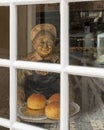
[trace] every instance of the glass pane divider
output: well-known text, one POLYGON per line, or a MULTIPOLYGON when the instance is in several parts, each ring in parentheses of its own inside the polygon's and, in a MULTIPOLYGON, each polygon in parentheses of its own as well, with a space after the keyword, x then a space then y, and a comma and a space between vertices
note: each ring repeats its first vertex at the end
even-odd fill
POLYGON ((13 3, 15 5, 25 5, 38 4, 49 4, 56 3, 60 3, 60 0, 51 0, 53 1, 47 0, 33 0, 35 1, 31 0, 23 0, 25 1, 18 0, 14 1, 14 0, 13 1, 9 0, 4 0, 6 1, 0 0, 0 6, 10 6, 10 3, 13 3))
POLYGON ((65 67, 64 71, 69 74, 75 75, 86 76, 93 77, 104 78, 104 69, 102 68, 98 68, 88 67, 74 66, 70 65, 66 67, 65 67))
POLYGON ((66 72, 61 72, 61 77, 60 75, 61 82, 60 83, 61 97, 61 104, 60 105, 61 111, 60 126, 60 130, 65 129, 65 130, 69 130, 69 87, 68 74, 64 73, 66 72))
POLYGON ((61 65, 57 64, 41 63, 37 63, 26 61, 15 61, 14 63, 13 61, 13 65, 15 68, 26 69, 33 70, 33 69, 37 70, 41 71, 39 70, 43 71, 56 72, 60 73, 61 69, 61 65))
POLYGON ((21 0, 23 1, 19 0, 14 0, 16 1, 12 0, 12 2, 16 5, 22 5, 29 4, 27 5, 34 4, 47 4, 58 3, 62 0, 51 0, 53 1, 47 0, 33 0, 35 1, 31 0, 21 0))
POLYGON ((4 59, 0 59, 0 66, 6 67, 10 67, 10 60, 4 59))
POLYGON ((1 126, 5 127, 10 128, 10 121, 8 119, 0 118, 0 126, 1 126))
POLYGON ((17 52, 17 9, 16 5, 15 5, 11 3, 10 6, 10 60, 12 64, 14 60, 15 61, 16 60, 17 52))
POLYGON ((10 5, 10 0, 0 0, 0 6, 5 6, 8 5, 6 6, 10 5))
POLYGON ((89 1, 87 2, 92 1, 99 1, 97 0, 68 0, 68 2, 86 2, 89 1))
POLYGON ((30 130, 35 130, 33 129, 38 130, 48 130, 46 129, 41 128, 34 126, 28 125, 23 123, 15 122, 12 127, 13 129, 18 130, 27 130, 25 129, 30 130))
POLYGON ((61 70, 61 78, 60 76, 61 80, 60 82, 61 100, 61 104, 60 109, 61 107, 61 111, 60 116, 61 114, 60 123, 60 130, 66 129, 64 130, 69 130, 69 100, 68 96, 69 94, 68 87, 69 89, 68 80, 68 76, 64 71, 65 67, 69 64, 69 59, 68 61, 69 54, 68 49, 69 51, 69 28, 68 30, 69 26, 69 12, 67 0, 61 0, 60 9, 60 14, 61 22, 60 20, 61 24, 60 22, 61 27, 60 25, 61 32, 60 39, 61 43, 60 47, 61 53, 61 60, 60 58, 62 67, 61 70))
POLYGON ((10 130, 14 130, 12 128, 13 123, 16 121, 17 115, 16 116, 17 112, 17 107, 16 109, 17 103, 16 103, 17 101, 17 84, 16 79, 17 81, 16 76, 16 71, 14 67, 13 66, 13 62, 16 58, 17 50, 17 9, 15 5, 11 3, 10 6, 10 65, 11 63, 10 68, 10 130))
POLYGON ((60 22, 61 27, 60 25, 61 32, 61 36, 60 34, 61 38, 60 37, 61 41, 60 39, 61 42, 60 48, 61 52, 61 57, 60 61, 61 59, 61 64, 63 67, 69 64, 69 57, 68 59, 69 55, 69 13, 68 4, 66 0, 62 0, 61 3, 60 7, 61 21, 60 20, 61 24, 60 22))

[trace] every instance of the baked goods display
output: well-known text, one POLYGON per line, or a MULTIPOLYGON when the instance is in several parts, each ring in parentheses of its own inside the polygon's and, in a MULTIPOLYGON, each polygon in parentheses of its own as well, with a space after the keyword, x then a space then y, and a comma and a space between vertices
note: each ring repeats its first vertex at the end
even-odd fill
POLYGON ((58 93, 53 94, 48 100, 46 105, 46 97, 45 96, 41 94, 36 94, 34 93, 28 97, 27 102, 27 107, 30 108, 26 110, 29 110, 26 112, 31 113, 31 109, 34 110, 42 110, 40 109, 44 110, 43 109, 45 110, 45 114, 47 118, 52 119, 56 119, 57 121, 60 117, 60 94, 58 93))
POLYGON ((46 97, 45 96, 41 94, 36 94, 34 93, 28 97, 27 102, 27 107, 31 109, 41 109, 45 108, 46 102, 46 97))
POLYGON ((56 102, 60 102, 60 94, 58 93, 53 94, 50 98, 49 96, 48 103, 56 102))
POLYGON ((60 118, 60 102, 51 102, 53 103, 49 103, 45 108, 45 114, 47 118, 55 120, 59 120, 60 118))
MULTIPOLYGON (((44 123, 55 123, 55 121, 59 121, 60 119, 60 94, 58 93, 56 93, 52 95, 47 99, 46 98, 43 94, 37 94, 33 93, 33 94, 29 96, 26 103, 22 105, 19 109, 19 117, 24 120, 30 122, 35 122, 33 121, 37 122, 41 120, 43 124, 44 123)), ((80 109, 78 105, 76 103, 72 102, 69 107, 70 107, 70 116, 73 116, 78 113, 80 109)))

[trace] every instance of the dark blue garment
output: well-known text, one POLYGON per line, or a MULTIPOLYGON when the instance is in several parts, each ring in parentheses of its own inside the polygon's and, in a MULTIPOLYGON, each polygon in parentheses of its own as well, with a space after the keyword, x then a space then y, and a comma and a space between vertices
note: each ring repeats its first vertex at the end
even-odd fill
POLYGON ((26 76, 24 83, 24 89, 26 97, 26 101, 27 100, 28 96, 32 94, 33 93, 38 93, 43 94, 45 95, 47 99, 53 94, 55 93, 59 93, 60 91, 60 75, 55 73, 48 73, 46 76, 37 74, 34 70, 32 74, 33 75, 30 75, 26 76))

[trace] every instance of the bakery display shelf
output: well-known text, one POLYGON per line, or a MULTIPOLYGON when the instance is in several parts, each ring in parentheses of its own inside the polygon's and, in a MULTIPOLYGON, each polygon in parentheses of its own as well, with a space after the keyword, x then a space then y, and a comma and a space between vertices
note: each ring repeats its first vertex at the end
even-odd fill
MULTIPOLYGON (((40 110, 32 110, 27 108, 27 104, 25 103, 17 107, 17 111, 18 119, 19 117, 21 121, 24 121, 30 123, 28 122, 33 123, 42 123, 51 124, 49 123, 53 124, 52 123, 56 124, 54 123, 59 123, 59 120, 56 120, 48 119, 45 114, 45 110, 44 109, 40 110)), ((71 120, 75 119, 80 111, 80 106, 74 102, 70 103, 70 112, 71 120)))

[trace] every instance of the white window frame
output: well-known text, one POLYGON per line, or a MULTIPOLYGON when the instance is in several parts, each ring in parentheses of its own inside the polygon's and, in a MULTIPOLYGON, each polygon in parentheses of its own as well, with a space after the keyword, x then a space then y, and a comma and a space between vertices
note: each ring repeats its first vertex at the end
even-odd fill
POLYGON ((84 76, 95 77, 104 78, 104 68, 82 67, 67 64, 69 63, 68 58, 69 60, 69 22, 68 15, 69 17, 68 4, 69 2, 92 1, 97 1, 95 0, 48 0, 0 0, 0 6, 10 6, 10 59, 0 59, 0 66, 10 68, 10 119, 8 119, 0 118, 0 126, 4 126, 5 127, 10 128, 10 130, 45 130, 42 128, 40 128, 22 123, 16 121, 17 115, 16 109, 17 103, 16 104, 17 98, 17 85, 16 68, 25 69, 33 70, 31 69, 38 70, 47 71, 51 72, 55 72, 60 73, 61 77, 60 85, 61 93, 61 113, 60 126, 60 130, 69 130, 69 87, 68 76, 69 74, 76 75, 84 76), (61 18, 60 25, 61 30, 60 37, 61 45, 60 47, 61 53, 60 57, 61 55, 60 61, 61 61, 59 65, 57 64, 39 63, 35 63, 31 62, 23 61, 16 60, 17 54, 17 5, 22 5, 41 4, 46 4, 49 3, 59 3, 60 5, 60 20, 61 18))

